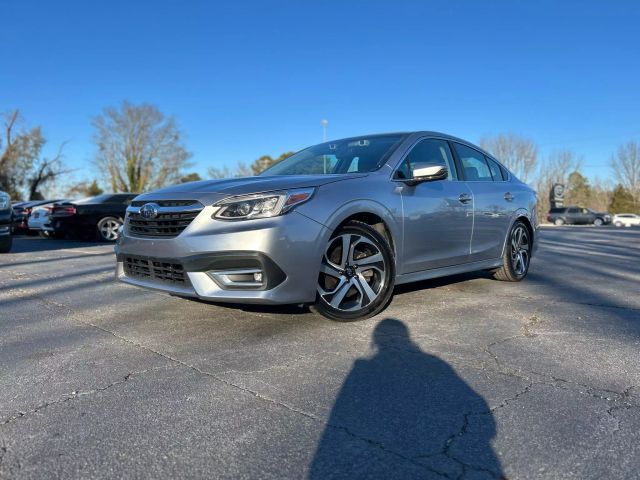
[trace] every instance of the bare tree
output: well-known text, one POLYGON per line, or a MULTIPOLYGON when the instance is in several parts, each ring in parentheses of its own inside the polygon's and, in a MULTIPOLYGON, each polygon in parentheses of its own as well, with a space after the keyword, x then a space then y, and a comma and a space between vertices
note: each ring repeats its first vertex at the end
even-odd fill
POLYGON ((590 207, 597 211, 603 212, 607 211, 611 202, 613 194, 613 186, 608 182, 596 177, 592 183, 592 195, 590 207))
POLYGON ((148 104, 134 105, 125 100, 119 108, 111 107, 104 109, 103 113, 95 118, 92 123, 95 129, 94 140, 97 146, 96 164, 105 175, 114 192, 142 192, 149 189, 158 188, 173 182, 179 182, 183 169, 189 166, 188 160, 191 155, 183 145, 181 133, 172 117, 166 117, 156 106, 148 104))
POLYGON ((611 167, 618 182, 630 192, 634 199, 636 210, 640 205, 640 144, 634 140, 620 146, 616 156, 612 157, 611 162, 611 167))
POLYGON ((225 165, 225 166, 221 168, 213 167, 208 170, 208 173, 211 178, 220 178, 241 177, 257 175, 266 169, 278 163, 294 154, 294 152, 285 152, 275 158, 268 155, 263 155, 248 166, 243 162, 238 162, 235 168, 232 169, 225 165))
POLYGON ((536 169, 538 157, 538 149, 535 143, 530 139, 516 135, 512 133, 506 134, 499 134, 493 137, 489 136, 483 137, 480 141, 480 146, 491 153, 502 162, 521 180, 527 183, 532 180, 533 175, 536 169))
POLYGON ((4 116, 3 136, 0 140, 0 189, 8 192, 15 198, 21 197, 21 191, 36 160, 39 156, 45 140, 39 127, 34 127, 29 130, 18 130, 18 125, 20 118, 19 110, 15 109, 4 116))
POLYGON ((551 153, 547 159, 540 165, 539 171, 535 183, 535 187, 538 193, 538 214, 541 219, 545 218, 550 208, 549 194, 553 184, 558 183, 566 185, 567 184, 571 173, 579 171, 583 159, 570 150, 564 150, 551 153))
POLYGON ((58 177, 70 171, 64 168, 62 152, 65 144, 61 145, 56 155, 52 158, 41 157, 41 153, 46 141, 39 126, 28 129, 19 129, 20 117, 19 110, 15 110, 5 115, 3 134, 0 140, 0 189, 10 192, 13 198, 23 198, 22 194, 25 189, 27 198, 33 200, 42 198, 42 189, 49 185, 58 177))
POLYGON ((216 167, 212 167, 208 169, 208 173, 210 177, 216 179, 236 177, 245 177, 254 175, 252 168, 248 166, 243 162, 238 162, 236 166, 233 170, 227 166, 220 168, 216 167))
POLYGON ((30 200, 44 199, 42 191, 45 187, 52 183, 59 177, 72 171, 64 168, 62 161, 63 155, 62 156, 63 149, 66 143, 63 143, 59 148, 55 156, 51 158, 42 158, 36 161, 27 180, 28 195, 30 200))

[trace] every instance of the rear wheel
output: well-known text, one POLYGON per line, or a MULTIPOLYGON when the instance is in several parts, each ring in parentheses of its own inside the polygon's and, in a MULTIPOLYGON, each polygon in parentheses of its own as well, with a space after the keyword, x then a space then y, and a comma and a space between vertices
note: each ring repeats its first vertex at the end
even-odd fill
POLYGON ((365 223, 353 221, 344 226, 330 239, 323 255, 318 280, 316 303, 311 307, 314 311, 330 319, 341 321, 353 321, 368 318, 382 311, 388 304, 392 296, 395 278, 395 266, 392 251, 386 239, 376 230, 365 223))
POLYGON ((554 222, 555 225, 560 226, 565 224, 565 221, 561 218, 556 218, 554 222))
POLYGON ((120 219, 115 217, 105 217, 100 220, 97 225, 98 235, 100 240, 112 242, 116 240, 118 235, 118 231, 123 222, 120 219))
POLYGON ((603 224, 603 220, 600 218, 596 218, 593 223, 594 226, 602 226, 603 224))
POLYGON ((623 226, 622 222, 618 221, 617 221, 613 224, 617 227, 621 227, 623 226))
POLYGON ((516 282, 522 280, 526 275, 528 271, 530 262, 532 245, 531 239, 529 231, 524 223, 520 221, 516 221, 511 230, 509 235, 503 256, 503 266, 494 272, 494 278, 498 280, 505 281, 516 282))

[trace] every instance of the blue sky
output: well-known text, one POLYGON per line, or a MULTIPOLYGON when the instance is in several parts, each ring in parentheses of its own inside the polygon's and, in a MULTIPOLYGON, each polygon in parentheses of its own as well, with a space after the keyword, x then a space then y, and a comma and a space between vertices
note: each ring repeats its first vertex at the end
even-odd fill
POLYGON ((28 125, 42 124, 50 152, 67 139, 66 158, 83 177, 97 176, 90 162, 93 154, 91 119, 106 106, 117 105, 123 100, 155 103, 163 112, 174 115, 185 134, 196 172, 204 173, 209 166, 249 162, 263 154, 275 155, 322 141, 321 119, 329 119, 329 138, 379 132, 425 129, 444 131, 476 142, 484 134, 514 132, 534 139, 544 155, 555 149, 569 148, 584 156, 584 171, 591 176, 609 177, 608 160, 619 144, 640 137, 640 10, 639 2, 560 2, 488 1, 467 2, 339 1, 335 2, 149 1, 56 1, 4 0, 0 6, 0 112, 20 107, 28 125))

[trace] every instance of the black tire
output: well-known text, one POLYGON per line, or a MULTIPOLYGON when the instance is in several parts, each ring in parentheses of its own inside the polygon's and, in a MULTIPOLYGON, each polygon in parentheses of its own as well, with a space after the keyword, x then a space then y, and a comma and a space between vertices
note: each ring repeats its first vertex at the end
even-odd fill
POLYGON ((50 232, 46 230, 39 230, 38 233, 41 238, 51 238, 52 236, 50 232))
POLYGON ((9 253, 12 247, 13 240, 11 235, 8 235, 0 237, 0 253, 9 253))
POLYGON ((335 232, 328 244, 322 259, 321 270, 318 275, 318 292, 315 304, 309 307, 315 312, 332 320, 346 322, 361 320, 372 317, 384 310, 391 300, 395 281, 395 261, 392 249, 384 236, 372 227, 362 222, 351 221, 335 232), (345 241, 348 246, 347 255, 343 255, 345 241))
POLYGON ((501 267, 494 271, 494 278, 501 281, 517 282, 520 281, 527 275, 530 263, 532 244, 530 231, 522 221, 518 220, 514 224, 509 232, 506 242, 503 255, 503 263, 501 267), (523 237, 519 237, 521 233, 523 237), (520 238, 525 242, 521 242, 520 238))
POLYGON ((593 223, 594 226, 602 226, 604 223, 604 221, 600 218, 596 218, 593 223))
POLYGON ((117 217, 109 216, 101 218, 96 226, 97 230, 97 236, 98 240, 108 242, 112 242, 116 241, 117 237, 117 230, 123 223, 121 219, 117 217), (113 233, 115 227, 115 237, 113 233))
POLYGON ((565 221, 561 218, 557 218, 556 220, 555 218, 554 224, 557 226, 561 226, 565 224, 565 221))
POLYGON ((617 221, 614 225, 619 228, 623 226, 622 222, 617 221))

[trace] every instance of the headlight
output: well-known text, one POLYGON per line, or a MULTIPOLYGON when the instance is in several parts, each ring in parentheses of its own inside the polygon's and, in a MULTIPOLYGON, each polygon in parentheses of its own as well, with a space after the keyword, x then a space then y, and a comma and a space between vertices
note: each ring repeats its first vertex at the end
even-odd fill
POLYGON ((10 203, 10 197, 6 194, 0 194, 0 209, 5 209, 9 207, 10 203))
POLYGON ((312 196, 314 192, 313 187, 308 189, 300 189, 278 192, 232 197, 223 200, 213 205, 217 208, 212 217, 223 220, 240 220, 272 217, 284 214, 291 210, 294 207, 309 200, 312 196))

